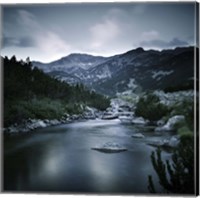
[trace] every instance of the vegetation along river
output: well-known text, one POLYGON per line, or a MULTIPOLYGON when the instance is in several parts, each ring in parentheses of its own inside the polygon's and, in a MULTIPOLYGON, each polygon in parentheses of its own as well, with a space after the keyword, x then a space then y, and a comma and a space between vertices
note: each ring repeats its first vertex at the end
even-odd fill
MULTIPOLYGON (((107 194, 126 193, 131 194, 148 193, 148 174, 152 175, 156 184, 157 190, 162 191, 158 184, 157 177, 152 165, 150 157, 151 153, 155 148, 147 144, 148 141, 164 139, 171 135, 167 133, 156 133, 139 129, 132 125, 124 125, 117 120, 90 120, 39 129, 31 133, 14 136, 5 139, 4 144, 4 191, 39 192, 47 192, 84 193, 103 193, 107 194), (128 149, 127 151, 115 153, 106 153, 90 149, 99 146, 108 142, 114 142, 128 149), (138 131, 145 135, 145 138, 133 138, 132 135, 138 131)), ((171 154, 163 150, 162 155, 164 159, 170 159, 171 154)))

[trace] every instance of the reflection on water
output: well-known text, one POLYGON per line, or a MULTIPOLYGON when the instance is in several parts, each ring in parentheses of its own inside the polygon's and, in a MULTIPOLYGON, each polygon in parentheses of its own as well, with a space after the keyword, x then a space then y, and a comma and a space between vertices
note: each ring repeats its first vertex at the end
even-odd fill
MULTIPOLYGON (((150 155, 154 148, 146 144, 146 139, 155 137, 147 134, 147 138, 143 139, 135 139, 130 137, 135 131, 134 127, 122 125, 118 120, 105 121, 99 120, 94 120, 90 121, 80 122, 42 129, 23 138, 19 136, 11 145, 8 139, 4 144, 10 144, 13 149, 5 149, 4 162, 4 189, 8 191, 47 191, 62 192, 111 193, 148 193, 147 184, 147 178, 150 173, 155 179, 156 176, 151 164, 150 155), (116 142, 126 147, 128 151, 121 153, 104 154, 90 148, 107 142, 116 142)), ((171 154, 164 153, 165 158, 169 158, 171 154)), ((162 138, 162 136, 156 136, 156 138, 162 138)))

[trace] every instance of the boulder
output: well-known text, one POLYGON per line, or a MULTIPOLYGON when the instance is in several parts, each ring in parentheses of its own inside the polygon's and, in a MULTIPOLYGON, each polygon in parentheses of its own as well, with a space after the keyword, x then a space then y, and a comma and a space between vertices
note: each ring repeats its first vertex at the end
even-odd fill
POLYGON ((170 139, 168 144, 170 145, 168 146, 174 147, 178 146, 178 145, 180 141, 179 136, 172 136, 170 139))
POLYGON ((144 138, 145 136, 144 135, 140 133, 137 133, 131 136, 134 138, 144 138))
POLYGON ((43 128, 46 127, 46 123, 45 125, 44 121, 40 120, 36 123, 38 125, 35 127, 39 128, 43 128))
POLYGON ((179 136, 173 136, 169 139, 166 139, 158 141, 153 141, 148 143, 148 145, 155 146, 155 147, 168 148, 173 148, 177 147, 180 141, 179 136))
POLYGON ((86 119, 95 119, 97 116, 96 115, 98 111, 97 110, 97 109, 87 106, 86 105, 85 110, 83 114, 83 118, 86 119))
POLYGON ((126 151, 128 150, 124 147, 114 142, 108 142, 104 144, 103 145, 91 148, 93 150, 95 150, 106 153, 116 153, 126 151))
POLYGON ((71 117, 71 120, 76 120, 80 119, 81 116, 76 114, 72 114, 74 115, 71 115, 70 119, 71 117))
POLYGON ((133 124, 140 125, 145 125, 149 122, 142 117, 137 117, 133 119, 132 122, 133 124))
POLYGON ((165 124, 164 120, 160 119, 162 120, 158 120, 156 123, 157 126, 163 126, 165 124))
POLYGON ((56 119, 52 120, 50 120, 50 125, 57 125, 61 123, 56 119))
POLYGON ((155 131, 171 131, 175 130, 175 126, 176 124, 185 120, 185 117, 182 115, 176 115, 172 117, 171 117, 164 126, 160 126, 155 128, 155 131))
POLYGON ((10 133, 15 133, 19 132, 19 129, 18 128, 14 126, 9 126, 11 127, 8 127, 6 131, 10 133))
POLYGON ((44 121, 40 120, 35 120, 32 124, 33 125, 30 127, 34 128, 42 128, 46 127, 46 125, 44 121))

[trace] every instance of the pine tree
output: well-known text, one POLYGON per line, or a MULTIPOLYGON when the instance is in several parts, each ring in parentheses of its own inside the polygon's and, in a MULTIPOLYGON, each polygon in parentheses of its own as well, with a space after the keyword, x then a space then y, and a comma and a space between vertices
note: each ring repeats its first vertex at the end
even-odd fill
MULTIPOLYGON (((158 176, 160 185, 165 189, 163 190, 167 193, 186 194, 194 194, 194 143, 193 136, 188 136, 184 135, 186 136, 182 136, 178 147, 174 151, 173 155, 172 156, 172 163, 169 162, 169 160, 166 160, 166 163, 163 162, 161 156, 161 150, 157 148, 156 153, 152 152, 151 156, 151 160, 154 168, 158 176)), ((151 193, 156 193, 156 191, 153 183, 152 176, 149 175, 148 178, 149 183, 148 188, 151 193)))

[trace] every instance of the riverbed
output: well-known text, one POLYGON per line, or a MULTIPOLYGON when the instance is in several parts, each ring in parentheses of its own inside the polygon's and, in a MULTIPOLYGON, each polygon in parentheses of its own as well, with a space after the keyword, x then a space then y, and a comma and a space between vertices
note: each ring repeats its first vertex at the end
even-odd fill
MULTIPOLYGON (((4 173, 3 190, 7 192, 43 192, 66 193, 124 194, 145 194, 149 193, 148 188, 148 175, 152 175, 154 180, 155 185, 158 192, 162 192, 162 188, 158 184, 157 176, 153 168, 150 157, 152 151, 155 151, 156 148, 147 144, 148 141, 164 139, 170 137, 170 133, 158 133, 138 128, 132 125, 123 125, 118 119, 114 120, 102 120, 89 120, 38 129, 30 133, 10 137, 4 139, 4 173), (124 152, 114 153, 105 153, 90 149, 96 147, 108 142, 113 142, 121 145, 128 150, 124 152), (138 132, 143 134, 146 138, 134 138, 131 136, 138 132)), ((171 159, 171 153, 164 151, 162 153, 163 159, 171 159)))

